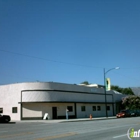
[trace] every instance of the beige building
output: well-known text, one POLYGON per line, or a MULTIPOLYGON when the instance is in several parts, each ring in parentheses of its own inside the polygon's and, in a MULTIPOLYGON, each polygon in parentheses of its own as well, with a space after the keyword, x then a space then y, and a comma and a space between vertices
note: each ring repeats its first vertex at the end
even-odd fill
MULTIPOLYGON (((66 118, 66 109, 70 110, 68 111, 69 118, 84 118, 88 117, 91 113, 93 117, 97 117, 106 116, 105 103, 105 99, 104 88, 100 88, 96 87, 71 84, 58 83, 52 82, 33 82, 31 83, 20 83, 5 85, 1 85, 0 88, 0 113, 8 115, 10 115, 12 120, 36 119, 43 119, 43 118, 46 112, 48 115, 48 119, 59 119, 66 118)), ((112 116, 116 114, 117 112, 117 103, 120 102, 123 96, 122 94, 114 91, 108 91, 107 94, 107 110, 108 116, 112 116)))

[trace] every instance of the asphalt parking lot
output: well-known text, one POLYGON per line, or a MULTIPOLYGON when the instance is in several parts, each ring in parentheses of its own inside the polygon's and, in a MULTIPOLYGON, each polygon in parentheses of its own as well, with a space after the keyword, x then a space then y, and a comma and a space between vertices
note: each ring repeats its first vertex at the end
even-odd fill
POLYGON ((17 122, 4 123, 0 124, 0 140, 66 140, 70 139, 75 140, 79 139, 84 140, 90 139, 103 140, 112 140, 110 139, 119 140, 128 140, 127 133, 128 129, 132 127, 136 130, 140 130, 140 117, 134 117, 132 118, 111 119, 110 119, 94 121, 85 121, 65 122, 56 122, 50 123, 42 121, 34 122, 36 121, 28 122, 30 121, 22 122, 15 123, 17 122))

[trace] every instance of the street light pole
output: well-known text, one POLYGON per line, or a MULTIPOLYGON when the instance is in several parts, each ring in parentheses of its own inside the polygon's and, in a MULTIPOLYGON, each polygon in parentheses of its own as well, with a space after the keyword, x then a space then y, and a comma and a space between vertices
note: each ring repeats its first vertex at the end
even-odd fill
POLYGON ((120 68, 118 67, 114 67, 116 68, 112 68, 106 71, 104 67, 104 86, 105 100, 105 107, 106 113, 106 117, 108 117, 107 106, 107 102, 106 89, 106 74, 110 71, 116 69, 116 70, 120 68))
POLYGON ((106 76, 105 67, 104 69, 104 86, 105 98, 105 105, 106 117, 108 117, 107 106, 106 91, 106 76))

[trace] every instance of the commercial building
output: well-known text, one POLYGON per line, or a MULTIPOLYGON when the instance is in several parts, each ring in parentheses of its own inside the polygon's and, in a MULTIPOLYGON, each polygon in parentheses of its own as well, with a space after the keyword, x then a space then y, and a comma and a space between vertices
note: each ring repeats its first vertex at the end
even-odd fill
MULTIPOLYGON (((69 118, 84 118, 88 117, 91 113, 93 117, 97 117, 106 116, 105 103, 105 99, 104 88, 102 87, 86 86, 73 84, 69 84, 50 82, 28 82, 26 83, 18 83, 14 84, 2 85, 0 87, 0 112, 4 114, 10 115, 12 120, 36 119, 43 119, 44 114, 48 112, 48 119, 57 119, 66 118, 66 109, 68 109, 69 118)), ((119 107, 117 103, 121 101, 122 97, 125 97, 122 94, 114 91, 108 91, 106 95, 107 95, 107 108, 108 116, 112 116, 116 114, 119 110, 119 107)))

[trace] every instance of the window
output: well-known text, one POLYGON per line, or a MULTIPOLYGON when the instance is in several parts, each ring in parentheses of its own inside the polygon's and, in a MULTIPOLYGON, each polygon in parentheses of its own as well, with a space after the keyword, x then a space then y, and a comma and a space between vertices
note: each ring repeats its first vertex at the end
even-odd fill
POLYGON ((96 106, 92 106, 92 110, 95 111, 96 111, 96 106))
POLYGON ((86 110, 85 106, 81 106, 81 111, 85 111, 86 110))
POLYGON ((109 111, 110 110, 110 106, 107 106, 107 110, 109 111))
POLYGON ((67 106, 67 109, 70 111, 68 112, 73 112, 73 106, 67 106))
POLYGON ((97 110, 100 111, 101 109, 101 107, 99 106, 97 106, 97 110))
POLYGON ((12 107, 12 113, 17 113, 17 107, 12 107))
POLYGON ((0 108, 0 113, 3 113, 3 108, 0 108))

